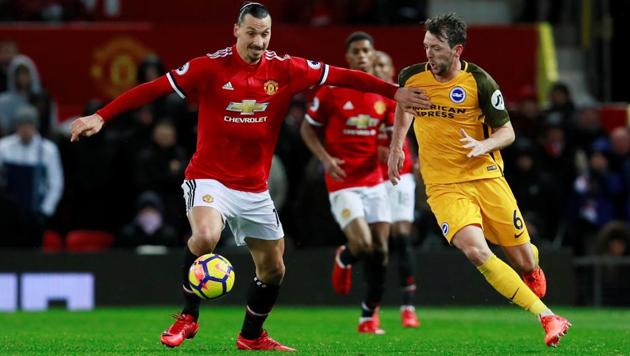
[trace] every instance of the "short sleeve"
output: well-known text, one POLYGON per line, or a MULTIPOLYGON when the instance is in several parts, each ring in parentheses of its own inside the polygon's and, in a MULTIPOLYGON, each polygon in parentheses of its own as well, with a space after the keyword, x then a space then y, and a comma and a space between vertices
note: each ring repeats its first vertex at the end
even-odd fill
POLYGON ((296 91, 302 91, 312 86, 319 85, 323 85, 326 81, 330 67, 326 64, 312 60, 308 60, 298 57, 290 57, 289 70, 292 88, 296 91))
POLYGON ((327 116, 324 111, 326 110, 322 106, 322 102, 325 102, 325 98, 327 90, 327 87, 321 87, 316 93, 311 102, 308 108, 306 113, 305 118, 310 124, 317 127, 321 127, 325 125, 327 120, 327 116))
POLYGON ((477 67, 471 71, 477 83, 479 105, 481 110, 485 117, 485 123, 494 128, 502 126, 510 121, 508 112, 505 106, 503 95, 498 85, 488 73, 477 67))
POLYGON ((174 91, 182 98, 195 97, 199 92, 201 84, 207 82, 210 75, 212 75, 210 59, 206 56, 202 56, 187 62, 177 69, 172 70, 167 73, 167 78, 174 91))

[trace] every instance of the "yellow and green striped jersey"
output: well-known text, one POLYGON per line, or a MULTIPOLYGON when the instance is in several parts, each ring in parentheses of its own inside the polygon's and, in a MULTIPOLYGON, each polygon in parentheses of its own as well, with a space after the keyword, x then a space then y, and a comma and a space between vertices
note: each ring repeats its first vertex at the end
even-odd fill
POLYGON ((498 151, 474 158, 467 158, 470 149, 462 147, 460 128, 464 129, 470 136, 478 140, 483 140, 491 134, 492 130, 507 123, 509 118, 499 87, 489 74, 474 64, 462 61, 462 69, 454 78, 447 82, 437 82, 426 63, 415 64, 402 70, 399 76, 399 86, 404 87, 417 87, 426 90, 432 104, 431 109, 418 109, 414 122, 414 130, 419 146, 420 171, 425 184, 445 184, 503 176, 503 161, 498 151))

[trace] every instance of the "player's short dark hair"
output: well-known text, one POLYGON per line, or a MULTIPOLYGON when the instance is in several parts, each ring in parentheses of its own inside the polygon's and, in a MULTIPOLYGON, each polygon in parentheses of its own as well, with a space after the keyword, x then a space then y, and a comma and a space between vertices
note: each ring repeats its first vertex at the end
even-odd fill
POLYGON ((447 14, 439 15, 427 19, 424 23, 426 30, 441 40, 447 40, 451 48, 458 44, 465 45, 467 38, 467 26, 464 20, 455 13, 451 13, 447 14))
POLYGON ((372 36, 365 32, 359 31, 358 32, 354 32, 348 36, 345 43, 346 45, 346 51, 348 51, 352 43, 359 41, 365 40, 369 41, 372 46, 374 46, 374 40, 372 36))
POLYGON ((246 2, 240 7, 239 14, 237 20, 237 24, 241 24, 247 14, 259 19, 262 19, 270 15, 269 11, 263 4, 256 2, 246 2))

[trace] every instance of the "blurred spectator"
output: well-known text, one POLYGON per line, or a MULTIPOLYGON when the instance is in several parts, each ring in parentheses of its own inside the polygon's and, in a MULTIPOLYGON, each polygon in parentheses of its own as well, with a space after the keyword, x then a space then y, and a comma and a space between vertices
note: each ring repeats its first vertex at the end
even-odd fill
POLYGON ((157 193, 150 191, 146 191, 139 196, 136 206, 137 211, 133 221, 124 226, 115 242, 115 247, 135 247, 147 245, 153 245, 173 247, 179 245, 179 241, 175 229, 166 222, 163 215, 164 211, 164 204, 157 193))
POLYGON ((0 132, 6 135, 15 129, 14 115, 18 107, 31 103, 36 106, 39 113, 39 132, 44 136, 49 136, 53 127, 56 123, 56 112, 54 105, 47 92, 42 89, 39 74, 35 65, 29 57, 22 55, 17 55, 11 61, 7 73, 7 90, 0 95, 0 132))
MULTIPOLYGON (((66 231, 74 229, 118 231, 120 225, 114 225, 123 218, 118 218, 121 209, 117 191, 121 189, 114 186, 111 172, 114 170, 114 157, 116 148, 113 140, 108 137, 112 132, 106 130, 86 140, 70 143, 69 136, 69 131, 65 132, 66 136, 59 139, 59 147, 66 175, 66 187, 64 195, 60 204, 58 217, 60 231, 66 231)), ((91 114, 104 105, 99 100, 92 100, 85 107, 83 115, 91 114)), ((67 120, 68 124, 73 120, 67 120)), ((125 185, 130 185, 128 181, 125 185)))
POLYGON ((84 19, 86 12, 83 0, 31 0, 29 1, 15 1, 14 8, 14 12, 17 21, 37 21, 58 22, 84 19))
POLYGON ((510 120, 514 126, 514 129, 517 137, 525 137, 533 141, 538 139, 537 135, 539 134, 543 125, 543 114, 538 101, 535 90, 529 86, 522 89, 517 103, 510 111, 510 120))
POLYGON ((578 148, 588 149, 591 144, 600 139, 605 139, 607 135, 601 128, 599 110, 593 107, 588 107, 579 111, 576 122, 575 128, 571 137, 573 145, 578 148))
POLYGON ((146 57, 140 64, 137 71, 137 83, 140 84, 148 82, 158 78, 166 73, 165 67, 160 59, 155 54, 151 54, 146 57))
POLYGON ((4 177, 4 188, 18 208, 23 219, 23 225, 24 237, 21 246, 40 246, 42 234, 46 224, 46 220, 54 214, 63 190, 63 171, 57 147, 53 142, 41 137, 38 132, 38 114, 36 109, 30 106, 24 106, 17 109, 15 116, 17 129, 16 133, 0 140, 0 164, 4 177))
POLYGON ((535 160, 534 145, 526 138, 520 138, 515 142, 513 153, 515 157, 514 164, 506 169, 506 176, 517 200, 522 214, 526 222, 528 230, 533 239, 544 239, 551 242, 555 237, 558 223, 562 217, 561 215, 563 202, 559 194, 558 187, 554 182, 553 177, 539 169, 535 160))
POLYGON ((558 126, 562 126, 566 132, 571 132, 575 122, 575 106, 569 89, 567 85, 557 81, 551 88, 549 94, 549 107, 545 112, 544 116, 546 125, 558 126))
POLYGON ((161 119, 153 129, 151 142, 145 147, 139 148, 133 170, 134 183, 137 191, 150 190, 157 192, 167 208, 163 209, 164 219, 171 224, 175 224, 178 228, 186 225, 183 206, 181 186, 188 160, 185 150, 178 145, 175 127, 169 119, 161 119))
POLYGON ((616 206, 623 189, 621 177, 609 170, 608 160, 604 153, 596 147, 590 154, 588 169, 577 177, 573 185, 575 196, 573 208, 572 230, 569 236, 571 239, 575 254, 582 255, 592 249, 597 231, 619 216, 616 206))
POLYGON ((0 93, 7 90, 8 84, 7 85, 8 77, 8 71, 9 65, 11 61, 18 53, 18 49, 17 45, 14 41, 8 40, 2 40, 0 43, 0 93))
MULTIPOLYGON (((630 267, 626 265, 606 264, 603 269, 602 284, 603 305, 626 306, 630 305, 630 279, 627 277, 630 272, 630 267)), ((618 221, 613 221, 604 227, 600 232, 598 238, 598 247, 597 251, 599 255, 616 258, 623 257, 628 257, 630 254, 630 230, 625 223, 618 221)))
POLYGON ((522 7, 520 15, 516 20, 518 22, 534 23, 539 22, 549 22, 553 24, 557 24, 561 22, 562 17, 565 7, 564 0, 548 0, 544 1, 532 0, 522 1, 522 7))
POLYGON ((628 127, 618 127, 610 132, 610 144, 611 148, 610 159, 610 169, 621 177, 624 190, 623 197, 620 208, 623 220, 630 221, 630 132, 628 127))
POLYGON ((296 224, 298 218, 295 216, 302 213, 296 208, 298 189, 304 178, 305 169, 304 171, 305 162, 309 161, 311 154, 303 142, 299 132, 302 121, 306 111, 305 102, 302 97, 297 96, 292 101, 287 112, 276 148, 275 153, 282 162, 286 172, 286 182, 287 188, 286 195, 288 198, 285 209, 281 210, 280 215, 283 226, 287 235, 293 235, 297 229, 296 224))
POLYGON ((269 186, 269 192, 279 215, 282 212, 286 201, 288 189, 286 169, 282 161, 278 156, 274 154, 272 160, 270 174, 268 182, 269 186))

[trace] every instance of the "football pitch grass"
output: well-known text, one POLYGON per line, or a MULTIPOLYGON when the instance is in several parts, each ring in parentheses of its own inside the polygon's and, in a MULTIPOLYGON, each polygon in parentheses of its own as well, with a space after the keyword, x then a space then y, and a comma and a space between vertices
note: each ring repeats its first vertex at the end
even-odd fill
MULTIPOLYGON (((404 329, 400 326, 398 308, 384 308, 381 312, 382 327, 387 331, 386 335, 361 335, 356 332, 358 308, 340 307, 293 307, 278 305, 265 325, 272 337, 299 350, 303 354, 334 355, 340 354, 361 355, 400 354, 462 355, 483 354, 509 355, 513 354, 630 355, 630 309, 604 309, 558 308, 556 312, 570 319, 574 325, 555 350, 544 346, 542 328, 533 316, 515 307, 453 308, 423 307, 417 308, 423 325, 418 329, 404 329)), ((169 349, 160 344, 159 336, 172 320, 168 315, 178 309, 161 307, 100 308, 90 312, 69 312, 61 310, 42 312, 0 313, 0 355, 85 355, 114 354, 138 355, 173 354, 214 355, 219 354, 250 354, 236 351, 235 338, 242 323, 243 307, 212 306, 208 303, 202 309, 199 334, 192 340, 187 340, 179 348, 169 349)))

